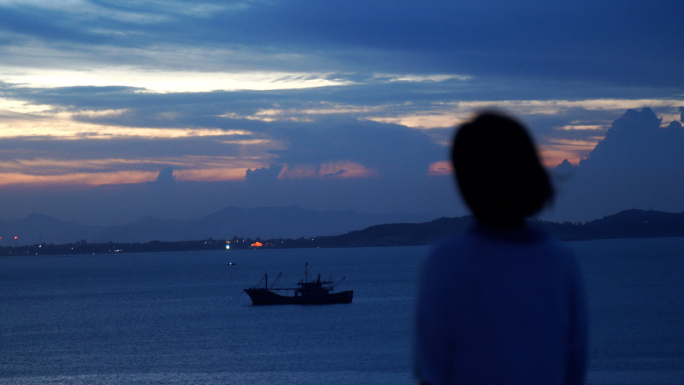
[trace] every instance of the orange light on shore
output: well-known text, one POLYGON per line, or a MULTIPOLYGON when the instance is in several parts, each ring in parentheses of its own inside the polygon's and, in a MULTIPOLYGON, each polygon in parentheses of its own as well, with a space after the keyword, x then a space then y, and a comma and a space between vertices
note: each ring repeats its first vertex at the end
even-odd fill
POLYGON ((253 247, 262 247, 263 245, 263 244, 257 241, 257 242, 254 243, 250 246, 253 247))
POLYGON ((17 240, 18 238, 18 236, 14 236, 14 239, 17 240))

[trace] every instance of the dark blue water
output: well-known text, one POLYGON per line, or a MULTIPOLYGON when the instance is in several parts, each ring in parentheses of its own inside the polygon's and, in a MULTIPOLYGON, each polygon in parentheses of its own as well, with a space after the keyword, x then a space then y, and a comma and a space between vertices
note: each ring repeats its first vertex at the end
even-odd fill
MULTIPOLYGON (((428 249, 423 247, 392 248, 281 250, 147 254, 103 256, 0 258, 0 383, 17 384, 99 383, 294 384, 341 383, 412 384, 410 352, 413 300, 419 264, 428 249), (240 289, 255 285, 266 271, 271 278, 282 271, 281 286, 291 286, 302 277, 305 262, 309 263, 309 273, 321 273, 323 277, 348 278, 338 286, 338 290, 354 290, 354 302, 350 305, 253 307, 240 289)), ((570 244, 577 250, 585 272, 592 314, 592 339, 590 384, 684 384, 684 279, 684 239, 655 239, 578 242, 570 244)))
POLYGON ((577 252, 585 275, 591 315, 590 384, 684 384, 684 238, 665 238, 658 239, 607 240, 569 243, 577 252))

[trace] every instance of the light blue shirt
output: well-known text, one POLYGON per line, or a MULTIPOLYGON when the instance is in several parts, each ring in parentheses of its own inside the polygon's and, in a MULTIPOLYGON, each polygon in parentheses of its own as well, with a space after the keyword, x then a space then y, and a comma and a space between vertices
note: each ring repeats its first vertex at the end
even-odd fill
POLYGON ((435 385, 448 384, 485 385, 508 384, 532 385, 583 384, 586 367, 588 338, 586 304, 578 266, 571 251, 541 231, 529 225, 513 230, 497 230, 476 223, 470 230, 437 246, 424 263, 418 297, 414 354, 416 375, 420 381, 435 385))

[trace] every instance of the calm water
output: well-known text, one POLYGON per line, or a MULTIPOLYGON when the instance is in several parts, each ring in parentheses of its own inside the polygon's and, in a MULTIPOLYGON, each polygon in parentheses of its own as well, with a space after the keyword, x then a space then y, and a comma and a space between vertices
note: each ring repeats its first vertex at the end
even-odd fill
MULTIPOLYGON (((423 247, 329 249, 178 253, 103 256, 0 258, 0 383, 15 384, 101 383, 292 384, 345 383, 412 384, 410 350, 413 298, 418 267, 428 249, 423 247), (266 271, 271 278, 282 271, 281 286, 291 286, 303 276, 304 262, 309 262, 309 271, 338 280, 347 275, 338 290, 355 290, 354 302, 350 305, 253 307, 240 289, 256 284, 266 271)), ((684 384, 684 238, 672 239, 595 241, 570 243, 578 252, 586 277, 592 315, 592 340, 590 384, 684 384)))

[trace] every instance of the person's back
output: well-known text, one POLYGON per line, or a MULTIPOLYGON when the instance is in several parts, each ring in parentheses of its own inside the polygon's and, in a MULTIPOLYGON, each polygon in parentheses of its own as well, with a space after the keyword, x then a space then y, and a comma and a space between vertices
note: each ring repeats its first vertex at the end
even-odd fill
POLYGON ((580 384, 583 378, 586 346, 586 332, 584 306, 577 268, 571 253, 546 235, 528 226, 509 230, 493 229, 477 224, 466 233, 439 245, 425 263, 417 313, 416 371, 423 382, 434 384, 519 384, 523 385, 580 384))
MULTIPOLYGON (((416 374, 421 382, 432 384, 521 384, 529 385, 580 384, 584 381, 587 333, 585 304, 578 270, 573 254, 558 242, 523 219, 539 210, 552 193, 548 180, 536 180, 539 170, 525 171, 533 177, 514 175, 497 179, 487 167, 481 168, 466 156, 454 163, 462 194, 475 215, 474 224, 470 230, 439 245, 426 260, 420 286, 416 317, 415 354, 416 374), (508 191, 496 191, 515 180, 527 180, 535 193, 518 186, 502 200, 513 207, 501 206, 501 199, 490 206, 486 200, 508 191), (502 207, 497 211, 491 208, 502 207)), ((458 143, 458 135, 453 151, 464 148, 486 157, 486 151, 469 140, 458 143)), ((511 142, 507 137, 498 128, 494 131, 500 140, 511 142)), ((507 119, 496 115, 494 119, 484 121, 489 124, 507 119)), ((505 156, 515 155, 515 149, 504 149, 505 156)), ((479 139, 481 145, 493 142, 479 139)), ((472 138, 466 131, 465 138, 472 138)))

